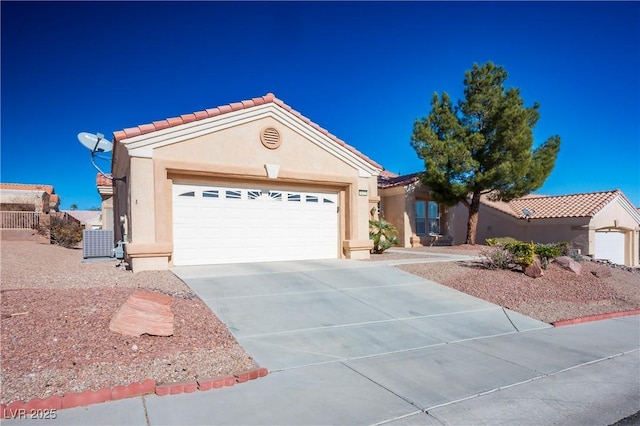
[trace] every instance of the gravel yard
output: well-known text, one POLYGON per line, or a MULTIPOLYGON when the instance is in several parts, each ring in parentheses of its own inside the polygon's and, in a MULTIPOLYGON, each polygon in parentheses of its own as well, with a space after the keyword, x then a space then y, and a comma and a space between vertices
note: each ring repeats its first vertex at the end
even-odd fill
MULTIPOLYGON (((169 271, 140 272, 135 274, 115 266, 115 262, 82 262, 82 251, 22 241, 1 241, 1 378, 0 402, 4 403, 86 390, 97 390, 149 379, 162 383, 179 382, 238 373, 258 367, 220 321, 192 291, 169 271), (109 331, 109 322, 128 296, 141 289, 161 292, 173 297, 174 335, 170 337, 125 337, 109 331)), ((595 314, 640 309, 640 273, 611 269, 612 277, 596 278, 590 272, 607 266, 587 262, 582 264, 583 272, 579 277, 552 264, 542 278, 532 279, 519 272, 486 270, 471 262, 413 264, 398 266, 404 270, 547 322, 595 314)), ((433 252, 478 255, 479 246, 409 248, 406 253, 388 253, 373 256, 373 260, 415 259, 433 252)))
MULTIPOLYGON (((592 315, 640 309, 640 269, 631 272, 598 263, 581 261, 582 272, 580 276, 568 271, 552 262, 544 272, 544 276, 534 279, 519 271, 495 270, 488 270, 478 262, 425 263, 401 265, 396 267, 406 271, 451 287, 463 292, 548 323, 592 315), (598 278, 592 273, 604 270, 612 272, 610 277, 598 278)), ((477 255, 483 246, 463 246, 459 247, 423 247, 406 251, 443 252, 447 251, 460 254, 477 255)))
POLYGON ((28 401, 32 398, 111 387, 151 379, 160 384, 206 378, 243 372, 258 366, 236 341, 225 326, 188 287, 168 271, 134 273, 115 267, 115 262, 82 262, 82 251, 31 242, 1 241, 1 380, 0 403, 6 403, 16 400, 28 401), (173 296, 174 335, 170 337, 156 337, 145 335, 138 338, 119 335, 109 330, 109 322, 128 296, 141 289, 156 291, 173 296))

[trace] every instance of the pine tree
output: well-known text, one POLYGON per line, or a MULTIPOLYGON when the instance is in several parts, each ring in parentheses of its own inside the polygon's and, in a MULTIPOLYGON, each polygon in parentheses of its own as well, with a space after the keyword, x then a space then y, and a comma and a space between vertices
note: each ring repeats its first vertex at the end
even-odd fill
POLYGON ((425 171, 421 177, 422 183, 431 189, 433 198, 440 203, 451 206, 461 202, 469 211, 466 244, 475 244, 481 194, 490 194, 491 199, 507 201, 523 196, 541 187, 553 169, 560 146, 560 136, 553 136, 533 150, 533 129, 539 119, 538 102, 531 107, 525 107, 518 88, 505 89, 504 84, 508 76, 504 68, 489 62, 483 65, 474 64, 472 69, 465 73, 464 86, 464 100, 459 100, 455 107, 447 92, 433 95, 429 116, 415 121, 411 144, 419 157, 425 161, 425 171))

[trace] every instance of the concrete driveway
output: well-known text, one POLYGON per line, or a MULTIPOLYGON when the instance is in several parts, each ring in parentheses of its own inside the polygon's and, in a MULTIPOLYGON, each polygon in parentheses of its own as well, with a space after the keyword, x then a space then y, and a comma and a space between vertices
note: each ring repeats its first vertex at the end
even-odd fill
POLYGON ((174 273, 188 284, 219 317, 258 363, 273 372, 311 365, 343 361, 436 346, 451 342, 551 327, 543 323, 386 265, 332 260, 328 261, 284 262, 255 264, 175 268, 174 273))
POLYGON ((640 331, 640 319, 631 317, 557 329, 538 321, 386 265, 376 263, 333 260, 178 268, 174 270, 216 313, 258 363, 272 372, 257 382, 209 393, 175 396, 190 404, 188 419, 170 408, 162 398, 147 398, 150 423, 283 424, 425 424, 496 423, 495 415, 503 416, 499 423, 591 423, 596 419, 611 423, 636 411, 640 401, 638 350, 640 331), (494 402, 491 411, 480 401, 496 393, 502 396, 533 391, 533 396, 515 396, 513 401, 494 402), (582 396, 574 405, 565 400, 564 392, 577 392, 582 396), (465 404, 475 404, 479 417, 466 411, 465 404), (615 382, 603 385, 602 373, 615 382), (598 402, 597 410, 587 404, 590 398, 598 402), (597 362, 616 357, 608 366, 597 362), (591 380, 599 387, 583 386, 591 380), (523 417, 523 409, 534 413, 523 417), (571 371, 582 366, 580 374, 571 371), (605 392, 615 396, 608 401, 605 392))
MULTIPOLYGON (((552 425, 609 425, 640 410, 640 316, 631 316, 556 328, 390 267, 375 262, 311 261, 178 268, 174 270, 219 316, 258 363, 272 371, 266 378, 220 389, 161 397, 149 395, 60 411, 55 420, 42 420, 44 424, 139 425, 306 425, 365 425, 370 424, 410 425, 552 425)), ((33 424, 31 419, 3 420, 8 425, 33 424)))

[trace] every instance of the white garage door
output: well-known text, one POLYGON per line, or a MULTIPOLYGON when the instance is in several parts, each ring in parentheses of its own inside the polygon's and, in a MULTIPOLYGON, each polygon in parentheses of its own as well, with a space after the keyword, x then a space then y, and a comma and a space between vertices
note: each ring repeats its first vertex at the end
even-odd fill
POLYGON ((189 265, 334 258, 338 258, 338 193, 324 193, 289 190, 274 190, 182 184, 173 184, 173 240, 174 244, 173 259, 174 265, 189 265))
POLYGON ((619 232, 595 232, 595 259, 606 259, 616 264, 624 264, 624 234, 619 232))

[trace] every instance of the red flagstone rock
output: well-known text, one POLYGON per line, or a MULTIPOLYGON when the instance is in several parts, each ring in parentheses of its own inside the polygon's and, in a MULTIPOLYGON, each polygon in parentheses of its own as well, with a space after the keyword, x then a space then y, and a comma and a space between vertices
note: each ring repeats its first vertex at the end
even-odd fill
POLYGON ((528 276, 533 278, 537 278, 543 276, 544 274, 540 264, 540 261, 536 258, 533 263, 533 264, 527 266, 523 266, 523 272, 528 276))
POLYGON ((171 336, 174 332, 174 317, 171 309, 172 297, 156 292, 145 292, 136 293, 130 296, 125 303, 114 316, 110 323, 109 329, 114 332, 124 335, 137 337, 143 334, 147 334, 155 336, 171 336))
POLYGON ((554 261, 559 264, 563 268, 573 272, 577 275, 581 275, 581 265, 570 257, 568 256, 560 256, 562 257, 555 258, 554 261))

